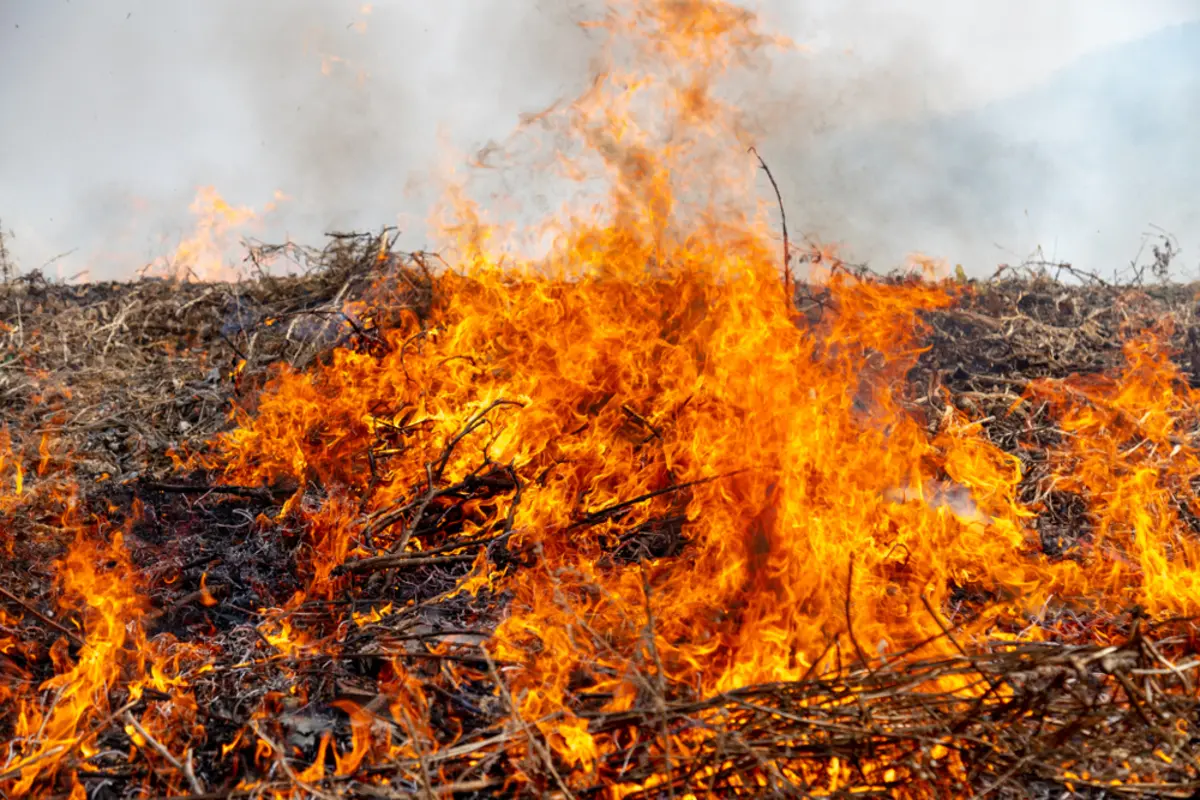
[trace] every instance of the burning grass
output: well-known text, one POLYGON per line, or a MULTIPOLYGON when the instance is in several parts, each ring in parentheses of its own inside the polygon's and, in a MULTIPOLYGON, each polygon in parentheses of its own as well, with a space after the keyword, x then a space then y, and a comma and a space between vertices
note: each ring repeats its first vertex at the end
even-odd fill
POLYGON ((1038 274, 967 285, 926 276, 860 276, 823 251, 803 257, 809 282, 793 295, 762 208, 748 209, 757 163, 728 157, 747 142, 741 116, 716 91, 721 75, 778 42, 748 12, 717 0, 616 2, 598 26, 609 36, 605 67, 577 100, 529 120, 562 140, 554 156, 569 176, 606 178, 611 192, 596 207, 559 222, 549 256, 530 262, 460 193, 445 228, 454 259, 395 252, 391 236, 336 236, 326 251, 257 247, 253 257, 292 255, 308 273, 231 285, 150 282, 72 288, 26 279, 2 287, 4 434, 0 442, 0 578, 0 792, 23 797, 763 796, 1192 796, 1200 787, 1195 728, 1200 563, 1195 319, 1191 289, 1063 285, 1038 274))
POLYGON ((640 285, 430 272, 427 259, 391 252, 386 237, 339 237, 306 277, 261 284, 161 290, 156 282, 92 289, 26 283, 7 287, 6 303, 22 302, 22 331, 9 333, 13 395, 59 399, 12 408, 5 448, 3 649, 6 753, 1 787, 8 795, 325 796, 537 794, 1027 796, 1058 792, 1187 796, 1197 788, 1195 675, 1192 390, 1163 347, 1185 362, 1194 306, 1190 289, 1070 287, 1037 278, 962 286, 844 276, 833 283, 819 316, 793 316, 755 285, 667 272, 640 285), (107 337, 86 334, 87 299, 100 290, 118 309, 156 292, 170 326, 202 296, 208 305, 173 348, 145 347, 151 323, 107 337), (129 431, 180 428, 154 412, 200 385, 210 392, 216 436, 134 441, 97 472, 89 450, 129 431), (248 325, 239 310, 255 295, 307 310, 337 337, 297 342, 269 308, 248 325), (140 370, 53 394, 61 349, 45 341, 77 342, 66 363, 81 376, 101 371, 118 352, 142 350, 140 370), (732 342, 754 360, 776 352, 779 373, 762 382, 763 364, 726 363, 711 341, 732 342), (102 399, 151 396, 160 403, 95 420, 102 399), (786 324, 749 342, 746 302, 786 324), (643 335, 607 341, 595 330, 645 319, 643 335))

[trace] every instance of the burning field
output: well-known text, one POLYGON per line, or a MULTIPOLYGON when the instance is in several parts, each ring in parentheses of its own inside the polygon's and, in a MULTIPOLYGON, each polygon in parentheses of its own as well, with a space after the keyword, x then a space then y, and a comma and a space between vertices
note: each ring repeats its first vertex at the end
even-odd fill
POLYGON ((716 0, 614 4, 600 24, 608 58, 583 96, 527 120, 520 134, 552 142, 563 173, 608 186, 603 203, 556 218, 549 255, 525 261, 482 207, 451 191, 442 255, 398 252, 393 233, 332 236, 326 249, 253 247, 254 263, 290 258, 302 274, 226 283, 163 280, 67 286, 29 276, 0 285, 0 792, 5 798, 308 797, 1195 797, 1200 790, 1200 634, 1193 619, 1200 613, 1200 330, 1192 288, 1116 285, 1085 277, 1065 286, 1044 270, 1009 271, 983 282, 940 279, 934 267, 883 277, 846 267, 830 250, 790 247, 758 198, 763 178, 740 115, 719 90, 723 79, 781 42, 761 32, 754 17, 716 0))

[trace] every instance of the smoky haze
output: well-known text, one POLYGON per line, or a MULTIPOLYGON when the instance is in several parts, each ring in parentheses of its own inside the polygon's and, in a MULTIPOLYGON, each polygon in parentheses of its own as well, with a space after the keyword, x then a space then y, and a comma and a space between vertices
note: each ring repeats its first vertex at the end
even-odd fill
MULTIPOLYGON (((0 8, 0 217, 20 266, 68 276, 83 273, 94 279, 130 277, 144 263, 169 251, 193 225, 189 205, 199 186, 212 185, 231 203, 261 208, 279 190, 288 197, 247 235, 315 242, 323 231, 400 223, 408 248, 427 246, 425 221, 449 167, 512 130, 522 114, 574 95, 585 85, 597 42, 575 23, 596 13, 599 3, 519 0, 355 3, 312 0, 104 1, 7 0, 0 8)), ((914 250, 963 263, 979 274, 1041 246, 1055 255, 1107 270, 1128 260, 1152 222, 1175 232, 1194 266, 1200 228, 1193 184, 1168 162, 1161 181, 1149 174, 1154 161, 1199 157, 1193 80, 1200 70, 1198 47, 1150 48, 1147 66, 1166 95, 1149 97, 1128 77, 1157 137, 1135 127, 1093 124, 1088 115, 1108 106, 1112 80, 1085 79, 1145 39, 1200 19, 1198 0, 966 3, 935 0, 888 5, 859 0, 754 3, 767 29, 792 37, 802 49, 779 57, 745 95, 762 137, 760 149, 781 182, 792 227, 816 240, 841 242, 846 255, 887 268, 914 250), (1048 119, 1065 108, 1076 114, 1073 125, 1048 119)), ((498 204, 518 196, 530 215, 555 207, 560 199, 516 176, 497 175, 490 185, 498 204)))

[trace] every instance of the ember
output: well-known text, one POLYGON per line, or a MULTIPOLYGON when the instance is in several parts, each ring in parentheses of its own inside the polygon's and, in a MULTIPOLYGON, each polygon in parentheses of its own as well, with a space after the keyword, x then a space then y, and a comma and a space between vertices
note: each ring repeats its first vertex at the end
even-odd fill
POLYGON ((0 742, 0 789, 7 797, 760 796, 1191 796, 1199 789, 1196 615, 1200 613, 1199 397, 1189 368, 1195 307, 1188 288, 1060 284, 1041 271, 976 283, 937 279, 921 261, 910 274, 879 277, 852 270, 827 251, 781 254, 765 208, 752 201, 760 162, 744 151, 749 135, 718 90, 726 73, 785 43, 760 32, 752 15, 718 0, 615 3, 605 21, 609 63, 581 98, 534 120, 577 145, 558 154, 569 172, 611 180, 606 202, 562 225, 550 256, 525 262, 460 192, 445 228, 447 258, 396 252, 394 234, 335 236, 326 250, 253 248, 252 259, 294 258, 304 275, 228 285, 169 281, 69 288, 26 277, 3 285, 0 463, 0 742), (799 287, 780 266, 807 268, 799 287))

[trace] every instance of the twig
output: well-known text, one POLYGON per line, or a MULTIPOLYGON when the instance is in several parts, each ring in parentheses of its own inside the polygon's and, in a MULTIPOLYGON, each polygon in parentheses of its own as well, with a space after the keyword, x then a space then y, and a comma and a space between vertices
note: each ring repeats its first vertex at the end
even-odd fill
POLYGON ((651 588, 644 561, 640 561, 639 565, 641 572, 647 627, 645 635, 656 669, 656 689, 654 700, 659 719, 660 730, 663 741, 665 768, 664 779, 667 783, 668 794, 671 800, 675 798, 673 757, 669 725, 666 712, 666 678, 656 641, 656 626, 651 601, 651 588))
POLYGON ((780 189, 771 171, 765 161, 753 145, 748 150, 753 153, 769 180, 774 190, 780 212, 784 254, 784 281, 785 297, 789 310, 794 302, 793 295, 793 280, 791 272, 791 254, 785 209, 780 189))
POLYGON ((173 767, 187 779, 193 792, 198 795, 203 795, 207 792, 195 775, 191 766, 190 749, 187 756, 187 765, 181 762, 163 745, 150 735, 128 709, 122 716, 126 723, 173 767))
POLYGON ((287 762, 285 752, 280 745, 264 734, 257 720, 251 720, 250 725, 256 736, 271 749, 277 763, 288 778, 294 785, 303 789, 321 800, 336 800, 332 796, 303 781, 299 777, 287 762))
POLYGON ((446 565, 473 562, 477 556, 473 554, 464 554, 444 556, 411 556, 403 554, 387 554, 379 556, 366 558, 347 563, 336 568, 335 574, 354 574, 387 569, 439 565, 446 565))
POLYGON ((634 498, 624 501, 620 501, 593 512, 587 514, 579 520, 571 523, 570 527, 584 527, 601 522, 618 512, 660 496, 676 493, 693 487, 740 474, 748 470, 742 469, 679 484, 673 485, 649 492, 634 498))
POLYGON ((996 790, 1000 788, 1014 775, 1035 757, 1031 755, 1026 755, 1017 761, 1007 770, 999 776, 990 784, 972 796, 969 800, 981 800, 996 790))
POLYGON ((574 794, 570 790, 553 763, 553 758, 545 746, 535 735, 520 713, 507 686, 502 680, 490 655, 484 647, 483 655, 488 667, 489 675, 498 688, 512 716, 523 730, 532 749, 537 752, 544 762, 566 800, 575 800, 574 794))
POLYGON ((221 494, 242 496, 269 501, 275 499, 272 492, 264 488, 228 485, 185 484, 158 482, 146 482, 140 485, 148 491, 154 491, 171 494, 221 494))
POLYGON ((417 756, 422 789, 425 796, 428 800, 432 800, 435 796, 432 779, 429 770, 425 749, 420 741, 417 729, 406 709, 400 706, 404 721, 404 726, 409 736, 410 741, 417 756))
POLYGON ((32 615, 40 621, 64 635, 75 647, 82 648, 85 643, 73 632, 58 622, 40 612, 27 602, 18 597, 0 585, 0 596, 19 606, 24 610, 32 615))

